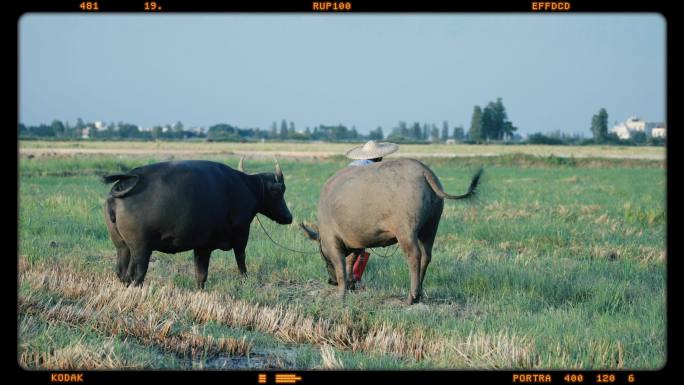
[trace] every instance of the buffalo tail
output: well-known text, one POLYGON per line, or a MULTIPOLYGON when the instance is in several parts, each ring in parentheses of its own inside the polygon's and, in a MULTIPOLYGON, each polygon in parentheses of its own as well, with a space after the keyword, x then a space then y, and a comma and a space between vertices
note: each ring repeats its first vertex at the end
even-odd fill
POLYGON ((478 184, 483 171, 481 167, 472 178, 469 189, 465 194, 461 195, 451 195, 443 191, 436 179, 433 173, 430 171, 425 172, 425 177, 428 183, 433 190, 440 198, 445 199, 464 199, 469 198, 475 195, 478 184))
POLYGON ((113 175, 102 176, 102 182, 108 184, 115 182, 117 182, 112 188, 110 192, 111 197, 119 198, 123 197, 135 188, 139 181, 140 177, 139 175, 131 174, 113 174, 113 175))

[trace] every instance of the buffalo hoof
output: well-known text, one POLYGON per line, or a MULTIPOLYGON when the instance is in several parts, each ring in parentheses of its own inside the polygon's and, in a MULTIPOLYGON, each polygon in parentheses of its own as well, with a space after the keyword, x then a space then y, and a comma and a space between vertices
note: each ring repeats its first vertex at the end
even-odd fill
POLYGON ((337 281, 335 281, 329 278, 328 280, 328 284, 335 286, 339 285, 338 284, 337 281))
POLYGON ((130 277, 131 276, 125 275, 122 276, 118 274, 117 275, 120 281, 121 282, 123 283, 125 287, 127 287, 131 284, 132 280, 130 277))
POLYGON ((406 304, 409 305, 415 304, 420 302, 420 298, 419 296, 415 297, 409 294, 409 295, 406 300, 406 304))
POLYGON ((351 281, 347 281, 347 289, 350 290, 355 290, 356 288, 356 281, 352 280, 351 281))

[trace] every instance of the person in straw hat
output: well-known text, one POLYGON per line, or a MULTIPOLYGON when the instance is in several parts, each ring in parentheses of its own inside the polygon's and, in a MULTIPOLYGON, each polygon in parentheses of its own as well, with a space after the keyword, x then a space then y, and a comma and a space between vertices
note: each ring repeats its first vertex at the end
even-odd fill
MULTIPOLYGON (((399 147, 397 144, 386 142, 378 142, 371 140, 361 146, 354 147, 345 153, 346 157, 354 160, 347 166, 363 166, 382 161, 383 157, 397 151, 399 147)), ((363 249, 359 252, 355 253, 355 261, 353 267, 353 275, 354 281, 360 283, 362 275, 369 258, 370 254, 363 249)))

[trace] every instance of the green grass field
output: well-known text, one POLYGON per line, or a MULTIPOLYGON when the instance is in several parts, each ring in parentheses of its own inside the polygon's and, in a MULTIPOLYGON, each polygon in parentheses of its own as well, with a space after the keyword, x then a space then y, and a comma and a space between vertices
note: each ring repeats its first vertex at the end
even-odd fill
MULTIPOLYGON (((102 204, 110 187, 100 183, 97 175, 122 171, 164 158, 156 155, 135 156, 93 155, 89 156, 20 158, 19 287, 19 363, 30 369, 149 368, 287 368, 344 369, 395 368, 657 369, 665 363, 666 341, 665 170, 662 161, 539 158, 517 155, 494 158, 430 159, 423 161, 436 172, 448 193, 462 193, 478 165, 486 165, 479 196, 473 201, 447 201, 424 285, 425 302, 407 307, 403 302, 409 286, 408 267, 400 251, 389 258, 372 255, 364 276, 365 288, 350 293, 343 302, 337 300, 320 256, 291 253, 272 244, 254 221, 247 251, 248 278, 240 279, 232 252, 214 251, 205 292, 196 291, 191 252, 170 255, 154 252, 144 288, 123 288, 114 275, 115 251, 104 225, 102 204)), ((316 251, 316 247, 295 225, 302 220, 314 223, 318 194, 326 179, 348 163, 342 157, 317 160, 281 159, 287 186, 286 199, 296 222, 286 227, 261 219, 275 240, 298 250, 316 251)), ((248 172, 273 171, 272 160, 247 160, 248 172)), ((237 165, 237 156, 207 155, 201 157, 237 165)), ((391 253, 392 247, 378 252, 391 253)))

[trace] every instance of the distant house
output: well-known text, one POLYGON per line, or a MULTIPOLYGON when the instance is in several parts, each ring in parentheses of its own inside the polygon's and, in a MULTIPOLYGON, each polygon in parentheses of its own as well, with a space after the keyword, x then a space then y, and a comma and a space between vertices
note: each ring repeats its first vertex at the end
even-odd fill
POLYGON ((651 131, 652 137, 657 138, 665 138, 666 136, 666 131, 665 127, 654 127, 651 131))
POLYGON ((625 121, 620 123, 609 129, 609 133, 614 133, 621 139, 626 140, 632 138, 633 135, 638 132, 642 132, 649 137, 665 137, 665 128, 664 123, 658 122, 646 122, 645 120, 638 117, 632 116, 625 121))

